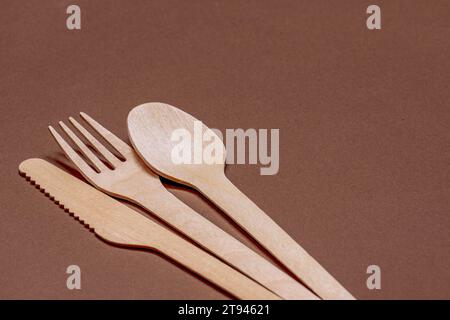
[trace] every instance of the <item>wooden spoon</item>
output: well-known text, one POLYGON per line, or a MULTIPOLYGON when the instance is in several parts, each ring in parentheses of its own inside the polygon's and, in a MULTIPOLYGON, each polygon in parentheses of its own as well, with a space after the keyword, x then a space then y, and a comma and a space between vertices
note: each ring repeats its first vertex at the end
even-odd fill
MULTIPOLYGON (((177 164, 172 155, 174 148, 181 142, 174 139, 174 133, 186 132, 197 139, 199 134, 198 129, 212 137, 219 139, 214 132, 189 114, 173 106, 162 103, 147 103, 138 106, 131 110, 128 116, 128 128, 130 140, 137 152, 145 162, 149 166, 160 175, 169 179, 195 188, 214 203, 275 257, 320 297, 324 299, 355 299, 352 295, 311 256, 265 213, 228 180, 224 172, 225 148, 221 142, 222 162, 209 164, 204 163, 177 164)), ((191 159, 196 158, 194 152, 200 148, 191 148, 191 159)), ((202 148, 211 143, 201 141, 202 148)))

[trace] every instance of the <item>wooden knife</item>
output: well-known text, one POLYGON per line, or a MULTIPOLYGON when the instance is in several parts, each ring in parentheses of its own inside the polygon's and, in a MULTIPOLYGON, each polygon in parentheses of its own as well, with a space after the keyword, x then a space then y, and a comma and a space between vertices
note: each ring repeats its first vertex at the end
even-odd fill
POLYGON ((280 297, 236 270, 172 232, 142 215, 77 178, 67 173, 44 160, 35 158, 23 161, 19 166, 19 171, 53 199, 57 203, 65 208, 96 234, 105 241, 123 246, 146 248, 156 250, 183 265, 190 270, 226 291, 235 297, 241 299, 280 299, 280 297))

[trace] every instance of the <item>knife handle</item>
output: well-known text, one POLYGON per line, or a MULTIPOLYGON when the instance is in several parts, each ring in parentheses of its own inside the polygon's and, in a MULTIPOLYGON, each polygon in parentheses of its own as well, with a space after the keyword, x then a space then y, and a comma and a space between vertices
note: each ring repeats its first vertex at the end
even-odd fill
POLYGON ((107 241, 124 246, 144 248, 156 250, 171 259, 184 266, 188 269, 226 291, 238 299, 249 300, 279 300, 279 297, 267 289, 208 253, 161 226, 150 220, 143 217, 139 222, 140 224, 136 231, 131 238, 125 239, 104 229, 95 230, 99 236, 107 241))

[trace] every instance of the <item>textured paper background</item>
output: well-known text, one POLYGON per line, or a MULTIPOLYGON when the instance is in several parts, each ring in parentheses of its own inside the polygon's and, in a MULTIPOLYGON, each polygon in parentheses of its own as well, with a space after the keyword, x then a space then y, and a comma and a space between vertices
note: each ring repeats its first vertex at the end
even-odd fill
MULTIPOLYGON (((84 110, 121 137, 127 140, 125 119, 130 108, 143 102, 160 101, 180 107, 214 128, 280 128, 280 173, 275 176, 260 176, 257 166, 231 166, 226 169, 229 178, 286 230, 358 298, 450 298, 449 179, 450 151, 449 85, 450 81, 450 9, 448 1, 376 1, 382 7, 382 30, 373 32, 365 28, 367 1, 75 1, 82 9, 82 31, 68 31, 65 26, 66 8, 72 1, 3 1, 1 5, 0 100, 2 123, 0 257, 0 298, 70 298, 208 299, 227 298, 223 293, 172 263, 153 253, 116 248, 102 242, 19 176, 17 169, 19 162, 30 157, 41 157, 63 167, 69 165, 50 136, 46 127, 84 110), (82 291, 67 291, 65 268, 71 264, 80 265, 82 272, 82 291), (366 267, 373 263, 382 268, 382 291, 369 291, 366 287, 366 267)), ((256 247, 212 206, 196 193, 183 187, 167 184, 171 191, 198 211, 251 246, 256 247)))

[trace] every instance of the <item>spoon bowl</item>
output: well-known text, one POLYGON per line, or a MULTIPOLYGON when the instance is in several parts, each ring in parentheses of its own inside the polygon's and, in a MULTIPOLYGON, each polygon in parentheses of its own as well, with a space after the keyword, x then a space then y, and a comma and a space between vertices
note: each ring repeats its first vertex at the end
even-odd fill
POLYGON ((180 183, 193 187, 214 176, 223 176, 224 172, 226 153, 225 147, 221 139, 217 134, 191 115, 173 106, 163 103, 154 102, 142 104, 132 109, 128 116, 128 130, 130 139, 137 152, 152 169, 162 176, 180 183))

